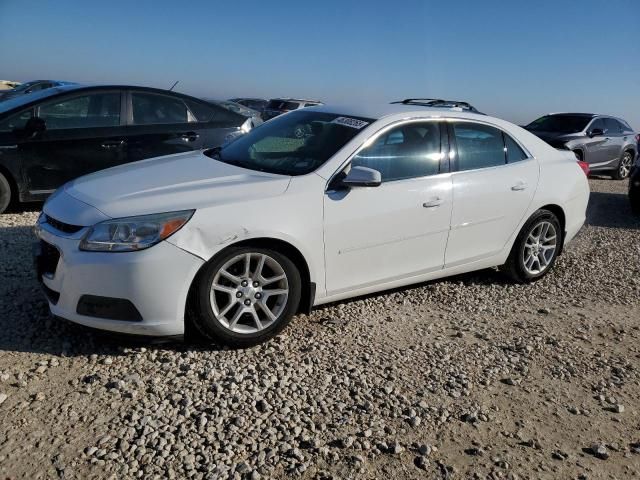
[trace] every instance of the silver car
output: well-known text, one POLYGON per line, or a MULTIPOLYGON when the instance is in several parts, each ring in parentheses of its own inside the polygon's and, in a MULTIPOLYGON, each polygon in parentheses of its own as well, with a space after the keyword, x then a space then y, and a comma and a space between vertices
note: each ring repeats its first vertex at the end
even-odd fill
POLYGON ((554 147, 573 151, 579 160, 587 162, 591 172, 609 173, 616 179, 624 179, 628 177, 632 166, 638 153, 638 146, 636 140, 636 134, 626 121, 612 116, 581 113, 555 113, 541 117, 524 127, 554 147))

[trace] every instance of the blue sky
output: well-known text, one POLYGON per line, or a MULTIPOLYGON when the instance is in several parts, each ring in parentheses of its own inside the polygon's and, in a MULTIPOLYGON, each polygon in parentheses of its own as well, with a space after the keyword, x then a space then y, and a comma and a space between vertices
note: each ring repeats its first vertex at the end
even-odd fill
POLYGON ((22 80, 51 78, 89 83, 131 83, 167 88, 176 80, 180 80, 177 91, 219 99, 234 96, 302 96, 336 103, 384 101, 420 96, 467 100, 486 112, 521 124, 549 111, 592 111, 622 116, 640 130, 640 6, 638 0, 434 1, 333 1, 243 1, 239 2, 185 1, 54 1, 0 0, 0 78, 22 80))

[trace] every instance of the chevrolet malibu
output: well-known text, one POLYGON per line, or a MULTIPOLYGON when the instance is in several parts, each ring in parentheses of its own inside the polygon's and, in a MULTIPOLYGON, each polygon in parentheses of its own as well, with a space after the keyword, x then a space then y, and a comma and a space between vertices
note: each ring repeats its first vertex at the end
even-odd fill
POLYGON ((36 265, 52 314, 92 328, 149 336, 181 336, 188 327, 206 340, 244 347, 266 340, 280 332, 297 312, 305 312, 317 305, 497 265, 518 282, 532 282, 548 273, 563 249, 583 225, 589 192, 586 176, 572 152, 556 150, 526 130, 499 119, 453 109, 429 108, 409 103, 348 109, 328 106, 293 111, 264 124, 221 148, 175 154, 112 168, 68 182, 49 198, 37 223, 36 265), (301 125, 306 134, 297 135, 301 125))

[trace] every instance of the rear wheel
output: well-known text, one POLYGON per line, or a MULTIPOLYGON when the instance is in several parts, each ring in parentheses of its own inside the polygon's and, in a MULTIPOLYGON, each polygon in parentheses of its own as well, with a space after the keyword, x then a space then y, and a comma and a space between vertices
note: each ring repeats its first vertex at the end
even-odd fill
POLYGON ((629 175, 632 167, 633 161, 633 154, 629 151, 625 151, 622 156, 618 165, 617 169, 614 171, 613 176, 614 179, 621 180, 626 179, 629 175))
POLYGON ((501 269, 516 281, 522 283, 530 282, 542 277, 551 269, 559 253, 563 238, 561 227, 556 215, 547 210, 539 210, 526 222, 515 241, 507 261, 501 269))
POLYGON ((301 279, 299 271, 290 259, 276 251, 257 247, 231 247, 211 262, 201 274, 198 281, 195 302, 195 311, 191 321, 201 335, 210 340, 233 346, 250 346, 264 341, 276 335, 287 325, 297 310, 301 295, 301 279))
POLYGON ((11 202, 11 187, 7 178, 0 172, 0 214, 4 212, 7 209, 11 202))

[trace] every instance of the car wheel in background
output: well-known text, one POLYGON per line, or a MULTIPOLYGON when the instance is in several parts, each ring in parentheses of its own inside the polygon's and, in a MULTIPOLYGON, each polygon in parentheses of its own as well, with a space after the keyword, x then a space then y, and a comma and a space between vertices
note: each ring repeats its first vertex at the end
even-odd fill
POLYGON ((506 263, 500 268, 516 281, 520 283, 525 283, 533 281, 542 277, 551 269, 560 251, 563 239, 563 235, 559 220, 556 215, 547 210, 538 210, 524 225, 516 239, 506 263))
POLYGON ((295 264, 285 256, 273 250, 256 247, 230 247, 206 266, 199 276, 194 297, 195 310, 191 319, 192 324, 200 334, 209 340, 236 347, 250 346, 264 341, 276 335, 287 325, 297 310, 301 295, 301 276, 295 264))
POLYGON ((4 175, 0 173, 0 214, 3 213, 7 209, 11 202, 11 187, 8 180, 4 175))
POLYGON ((629 151, 625 151, 622 156, 618 165, 617 169, 614 171, 613 176, 614 179, 621 180, 625 179, 629 176, 633 162, 633 154, 629 151))

